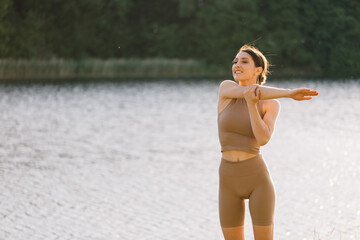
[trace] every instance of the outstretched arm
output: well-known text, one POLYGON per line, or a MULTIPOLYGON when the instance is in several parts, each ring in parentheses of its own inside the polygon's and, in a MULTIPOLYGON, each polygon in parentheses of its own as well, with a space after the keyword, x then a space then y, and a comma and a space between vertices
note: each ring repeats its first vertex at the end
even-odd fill
MULTIPOLYGON (((263 86, 258 86, 257 84, 257 88, 261 91, 260 99, 263 100, 267 99, 286 98, 291 98, 299 101, 304 100, 308 100, 312 99, 312 96, 317 96, 319 92, 307 88, 289 89, 278 88, 263 86)), ((235 82, 231 80, 225 80, 220 84, 219 91, 219 97, 223 99, 230 98, 244 98, 244 93, 252 86, 240 86, 235 82)))

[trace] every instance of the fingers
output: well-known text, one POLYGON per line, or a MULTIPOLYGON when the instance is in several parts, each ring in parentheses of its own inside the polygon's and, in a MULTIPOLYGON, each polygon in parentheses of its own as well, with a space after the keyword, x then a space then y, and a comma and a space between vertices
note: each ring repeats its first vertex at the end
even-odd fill
POLYGON ((259 100, 260 100, 261 92, 259 87, 260 86, 256 84, 254 87, 254 94, 256 99, 259 100))
POLYGON ((317 96, 319 93, 315 90, 313 90, 305 88, 302 88, 298 90, 304 94, 304 95, 309 96, 317 96))
POLYGON ((311 93, 310 91, 308 95, 314 96, 318 96, 316 95, 320 94, 316 91, 311 91, 311 93))
POLYGON ((295 99, 299 101, 307 100, 311 100, 313 98, 310 96, 303 96, 303 97, 299 99, 295 99))
POLYGON ((317 96, 318 94, 318 92, 307 92, 302 94, 305 96, 317 96))
POLYGON ((258 87, 258 85, 256 84, 252 85, 250 87, 251 90, 250 90, 256 97, 256 90, 258 87))
POLYGON ((244 97, 249 103, 249 101, 255 103, 259 101, 260 97, 260 89, 258 84, 254 84, 254 85, 247 86, 247 87, 244 92, 244 97))
POLYGON ((257 96, 258 88, 258 86, 256 86, 253 91, 254 91, 254 95, 257 96))
POLYGON ((255 98, 253 99, 259 100, 259 94, 258 96, 259 87, 258 89, 259 85, 255 84, 256 85, 251 85, 250 89, 251 95, 255 98))
POLYGON ((259 85, 256 85, 254 89, 254 94, 256 99, 259 100, 260 100, 260 94, 261 94, 260 90, 259 85))

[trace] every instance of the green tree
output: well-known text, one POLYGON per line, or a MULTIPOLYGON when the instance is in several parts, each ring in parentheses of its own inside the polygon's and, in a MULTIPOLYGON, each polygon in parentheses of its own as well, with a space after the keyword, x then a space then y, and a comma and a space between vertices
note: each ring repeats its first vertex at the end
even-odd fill
POLYGON ((0 46, 0 56, 8 56, 9 52, 8 45, 10 41, 10 34, 9 34, 11 30, 10 27, 10 23, 8 19, 7 18, 9 10, 11 4, 10 0, 4 0, 0 2, 0 39, 1 37, 0 46))
POLYGON ((260 14, 259 1, 249 0, 244 0, 240 1, 234 0, 214 1, 208 1, 200 10, 197 15, 197 28, 199 31, 197 38, 198 42, 199 54, 204 57, 210 63, 225 65, 229 65, 236 54, 236 50, 240 48, 244 43, 248 43, 260 37, 265 24, 265 18, 260 14))

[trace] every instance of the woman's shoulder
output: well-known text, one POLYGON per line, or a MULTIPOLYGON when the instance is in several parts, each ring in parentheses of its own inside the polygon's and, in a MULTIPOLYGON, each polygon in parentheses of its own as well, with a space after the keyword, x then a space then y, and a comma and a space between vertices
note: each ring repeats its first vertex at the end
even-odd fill
POLYGON ((220 84, 219 86, 220 88, 225 86, 232 85, 237 85, 237 83, 235 81, 231 80, 223 80, 220 84))

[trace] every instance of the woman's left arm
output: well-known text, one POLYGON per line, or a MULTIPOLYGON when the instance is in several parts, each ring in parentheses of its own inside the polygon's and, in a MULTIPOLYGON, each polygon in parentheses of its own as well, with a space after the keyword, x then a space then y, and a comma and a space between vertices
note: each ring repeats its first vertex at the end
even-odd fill
POLYGON ((263 107, 264 114, 263 119, 260 115, 257 106, 260 96, 261 92, 257 88, 257 86, 252 85, 246 90, 244 94, 244 98, 246 99, 250 117, 252 130, 257 141, 260 146, 267 144, 271 137, 274 131, 276 120, 280 110, 280 104, 278 100, 273 99, 269 100, 265 100, 263 107))

